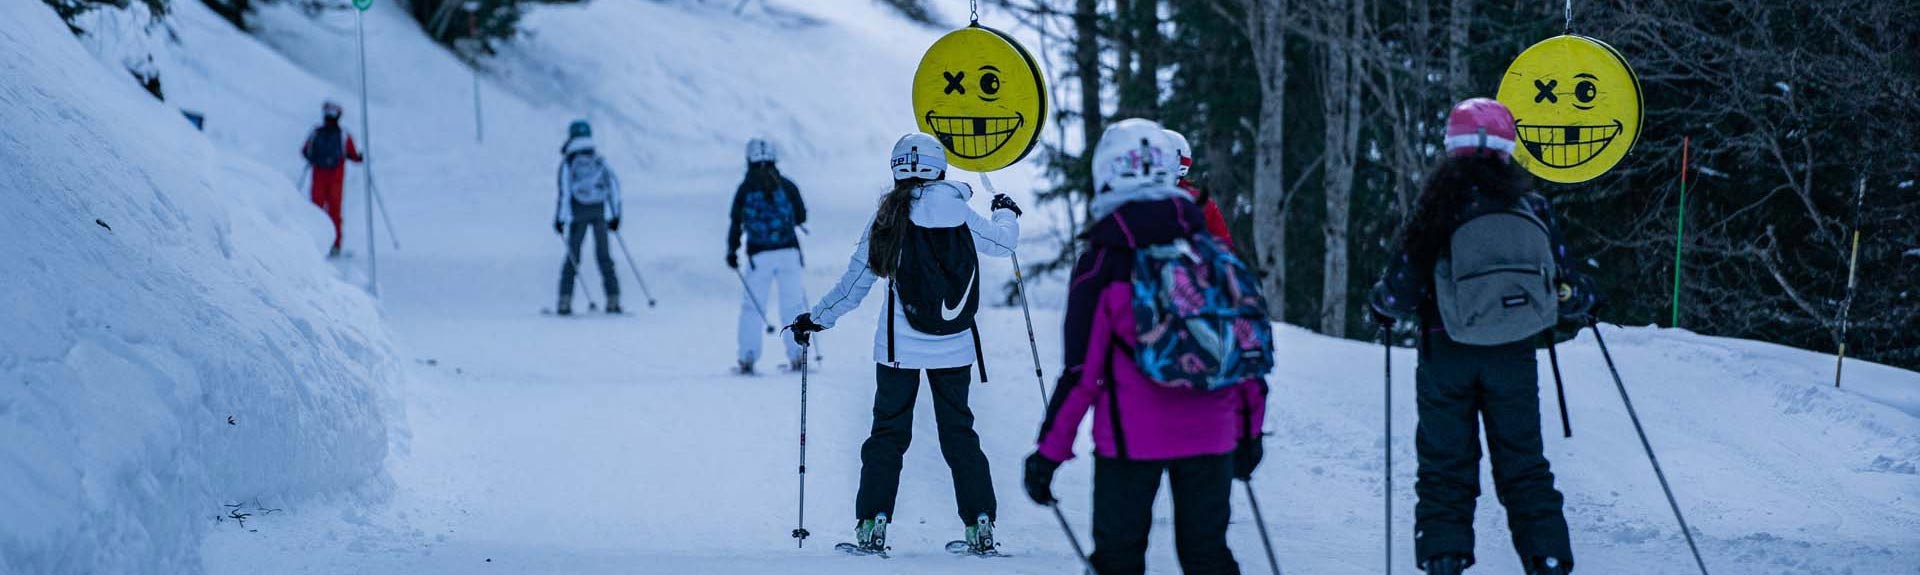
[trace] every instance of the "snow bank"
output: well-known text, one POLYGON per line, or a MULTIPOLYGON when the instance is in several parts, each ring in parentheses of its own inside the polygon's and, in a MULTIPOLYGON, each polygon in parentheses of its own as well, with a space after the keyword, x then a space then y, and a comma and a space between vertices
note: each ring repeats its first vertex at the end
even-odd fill
POLYGON ((395 402, 390 390, 401 376, 374 304, 316 257, 323 249, 309 232, 324 221, 293 192, 294 183, 260 164, 219 151, 170 109, 88 54, 43 3, 6 2, 0 5, 0 102, 0 300, 0 507, 0 573, 194 572, 201 569, 199 541, 210 529, 239 527, 216 518, 238 503, 242 514, 325 496, 375 497, 387 490, 383 466, 395 402))

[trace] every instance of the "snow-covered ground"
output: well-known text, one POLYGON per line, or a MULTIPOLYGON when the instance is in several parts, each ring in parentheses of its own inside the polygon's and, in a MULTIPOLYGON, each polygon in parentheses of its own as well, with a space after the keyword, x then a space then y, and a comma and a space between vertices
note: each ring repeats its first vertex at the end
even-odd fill
MULTIPOLYGON (((911 26, 866 0, 776 0, 734 16, 731 2, 599 2, 534 10, 527 36, 490 61, 483 82, 487 140, 475 143, 470 73, 388 2, 367 13, 376 173, 404 249, 380 241, 380 313, 345 282, 363 282, 367 255, 358 165, 348 181, 349 259, 332 269, 312 261, 315 217, 292 189, 297 147, 323 96, 353 103, 352 15, 263 7, 261 41, 233 30, 194 1, 174 3, 178 44, 165 68, 170 105, 210 112, 205 140, 82 50, 39 2, 5 3, 0 45, 25 57, 0 61, 0 170, 29 175, 0 197, 5 245, 0 290, 26 329, 0 332, 1 508, 32 511, 0 514, 0 572, 179 572, 197 565, 212 573, 1063 573, 1074 566, 1052 516, 1024 500, 1018 474, 1041 413, 1018 308, 982 312, 992 378, 972 396, 1001 501, 1001 536, 1015 557, 984 563, 939 550, 960 533, 927 406, 917 415, 920 442, 908 455, 890 560, 851 558, 828 549, 850 535, 859 446, 869 424, 871 304, 822 337, 825 359, 809 387, 808 545, 794 549, 799 393, 796 375, 728 376, 739 285, 722 263, 727 208, 747 136, 768 135, 784 145, 783 170, 804 189, 812 212, 807 285, 817 293, 834 279, 885 181, 885 147, 911 126, 906 79, 937 31, 911 26), (547 318, 563 250, 549 229, 557 148, 572 117, 588 117, 627 190, 626 240, 660 306, 649 310, 627 275, 629 317, 547 318), (87 386, 120 381, 172 381, 161 401, 184 422, 245 401, 283 443, 227 447, 224 420, 139 443, 127 391, 87 386), (240 394, 219 369, 295 369, 335 395, 240 394), (46 418, 37 374, 55 371, 53 382, 89 393, 46 418), (244 492, 281 511, 237 523, 210 518, 244 492), (34 437, 79 434, 65 443, 10 441, 19 427, 34 437), (404 405, 378 410, 381 389, 392 389, 404 405), (136 523, 168 526, 149 539, 136 523), (187 358, 143 360, 155 349, 187 358)), ((1710 565, 1720 574, 1915 573, 1920 547, 1920 374, 1850 361, 1847 389, 1831 389, 1832 358, 1782 347, 1659 329, 1606 327, 1608 342, 1710 565)), ((1282 329, 1266 464, 1255 479, 1283 566, 1296 573, 1381 573, 1381 348, 1282 329)), ((1590 334, 1559 348, 1577 437, 1548 439, 1584 573, 1688 574, 1692 564, 1590 334)), ((1412 350, 1394 351, 1395 572, 1411 574, 1412 350)), ((1518 574, 1496 500, 1482 498, 1479 574, 1518 574)), ((1058 372, 1060 286, 1036 285, 1034 318, 1047 371, 1058 372)), ((1064 467, 1056 487, 1084 542, 1090 465, 1082 459, 1064 467)), ((1265 570, 1248 509, 1238 507, 1231 540, 1247 573, 1265 570)), ((1175 570, 1165 508, 1151 558, 1157 573, 1175 570)), ((1053 249, 1045 215, 1030 209, 1026 245, 1036 254, 1053 249)), ((1037 181, 1031 161, 996 180, 1022 201, 1037 181)), ((1547 428, 1559 426, 1549 385, 1542 396, 1547 428)))
POLYGON ((227 526, 214 518, 327 500, 355 506, 375 503, 388 492, 385 459, 403 413, 397 394, 402 373, 373 300, 315 257, 325 219, 294 194, 290 180, 248 156, 221 150, 115 70, 98 64, 42 2, 0 2, 0 119, 0 311, 0 511, 0 573, 173 573, 199 570, 201 538, 227 526))

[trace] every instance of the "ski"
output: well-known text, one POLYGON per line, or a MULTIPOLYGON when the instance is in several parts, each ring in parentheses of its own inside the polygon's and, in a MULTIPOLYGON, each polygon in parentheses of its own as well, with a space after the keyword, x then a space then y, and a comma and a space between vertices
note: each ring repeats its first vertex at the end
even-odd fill
POLYGON ((835 545, 834 550, 856 556, 876 556, 882 558, 890 558, 889 554, 884 548, 880 549, 874 549, 866 548, 854 543, 843 542, 835 545))
POLYGON ((577 309, 568 314, 558 314, 553 307, 543 307, 539 309, 539 315, 555 317, 578 318, 588 318, 598 316, 617 318, 630 316, 631 314, 623 311, 619 312, 607 312, 599 311, 595 308, 584 312, 577 309))
POLYGON ((985 549, 976 549, 965 540, 957 540, 946 543, 945 548, 949 553, 957 555, 987 558, 1010 557, 1011 555, 1001 552, 997 546, 985 549))

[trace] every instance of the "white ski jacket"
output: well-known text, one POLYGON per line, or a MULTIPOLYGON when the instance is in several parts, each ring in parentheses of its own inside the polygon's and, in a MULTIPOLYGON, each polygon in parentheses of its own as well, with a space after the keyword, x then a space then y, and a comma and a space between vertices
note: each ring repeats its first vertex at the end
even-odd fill
POLYGON ((577 137, 569 140, 563 147, 563 158, 557 175, 558 191, 555 219, 556 223, 569 224, 576 219, 576 209, 588 209, 587 217, 592 218, 597 210, 599 219, 610 220, 620 218, 622 209, 620 183, 603 158, 598 155, 590 137, 577 137))
MULTIPOLYGON (((909 216, 914 224, 929 228, 947 228, 968 225, 978 252, 993 257, 1011 257, 1019 237, 1017 217, 1011 210, 995 210, 990 219, 973 211, 967 203, 974 191, 966 184, 944 180, 927 182, 915 190, 909 216)), ((968 331, 942 337, 915 331, 907 320, 902 306, 894 306, 894 363, 887 363, 887 321, 884 317, 877 322, 874 339, 874 362, 904 369, 931 369, 972 366, 976 358, 972 334, 968 331)), ((843 276, 811 311, 812 320, 829 329, 845 314, 859 307, 877 279, 868 266, 868 233, 864 230, 843 276)), ((871 230, 871 219, 865 229, 871 230)))

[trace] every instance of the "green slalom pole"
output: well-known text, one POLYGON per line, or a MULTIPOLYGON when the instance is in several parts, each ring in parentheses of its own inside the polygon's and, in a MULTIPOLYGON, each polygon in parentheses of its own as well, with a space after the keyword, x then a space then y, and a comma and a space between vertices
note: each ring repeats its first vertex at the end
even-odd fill
POLYGON ((1682 264, 1682 255, 1684 244, 1684 227, 1685 219, 1684 215, 1690 142, 1690 137, 1683 137, 1683 147, 1682 170, 1680 174, 1680 191, 1678 203, 1678 220, 1676 236, 1676 249, 1674 275, 1674 284, 1672 300, 1672 317, 1670 327, 1679 327, 1680 313, 1679 301, 1681 284, 1682 264))

